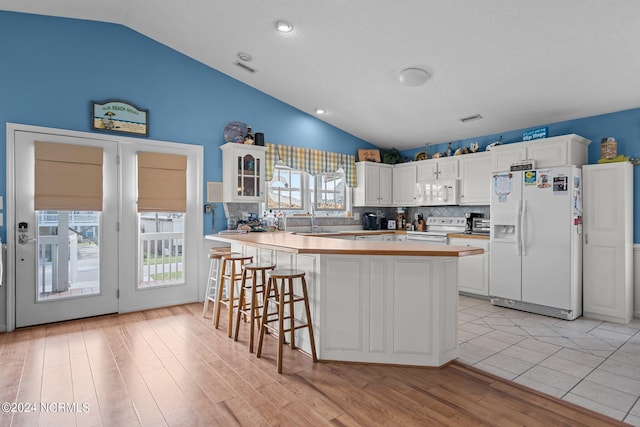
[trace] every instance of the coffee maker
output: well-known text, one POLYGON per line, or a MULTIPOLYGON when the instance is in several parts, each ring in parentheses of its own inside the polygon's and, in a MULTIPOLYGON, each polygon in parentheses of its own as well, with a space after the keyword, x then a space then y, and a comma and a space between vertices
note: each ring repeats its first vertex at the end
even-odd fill
POLYGON ((469 212, 465 214, 466 221, 465 230, 465 234, 471 234, 472 232, 473 222, 473 218, 483 218, 485 214, 479 213, 469 212))
POLYGON ((370 212, 366 212, 362 214, 362 220, 363 230, 378 230, 377 217, 376 213, 370 212))

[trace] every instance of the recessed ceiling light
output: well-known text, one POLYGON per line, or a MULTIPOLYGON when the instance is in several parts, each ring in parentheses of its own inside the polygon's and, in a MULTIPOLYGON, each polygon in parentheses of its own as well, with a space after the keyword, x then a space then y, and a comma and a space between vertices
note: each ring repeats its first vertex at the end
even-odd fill
POLYGON ((245 52, 239 52, 238 54, 237 52, 237 57, 241 60, 245 62, 248 62, 252 60, 252 56, 249 54, 245 52))
POLYGON ((414 87, 419 86, 425 83, 429 79, 429 74, 425 70, 418 68, 406 68, 401 71, 399 75, 399 79, 402 84, 409 87, 414 87))
POLYGON ((280 19, 275 21, 275 26, 278 31, 287 33, 292 31, 293 30, 293 26, 289 21, 280 19))
POLYGON ((316 114, 321 115, 326 114, 327 110, 322 108, 318 108, 315 110, 316 114))

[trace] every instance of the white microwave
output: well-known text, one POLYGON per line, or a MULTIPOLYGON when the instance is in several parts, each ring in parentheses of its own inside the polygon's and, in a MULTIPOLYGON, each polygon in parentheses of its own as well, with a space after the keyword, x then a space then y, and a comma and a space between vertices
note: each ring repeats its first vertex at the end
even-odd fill
POLYGON ((420 205, 426 206, 459 205, 459 185, 458 180, 430 180, 428 181, 424 181, 417 184, 417 199, 420 205))

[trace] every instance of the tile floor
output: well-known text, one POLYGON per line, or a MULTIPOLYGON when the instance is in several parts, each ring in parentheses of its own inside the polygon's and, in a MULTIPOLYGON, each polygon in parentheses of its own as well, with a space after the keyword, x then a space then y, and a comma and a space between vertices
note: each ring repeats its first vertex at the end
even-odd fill
POLYGON ((460 351, 460 361, 502 377, 640 427, 640 318, 625 325, 600 321, 581 317, 573 321, 567 321, 491 305, 489 301, 460 295, 459 300, 458 335, 460 351))

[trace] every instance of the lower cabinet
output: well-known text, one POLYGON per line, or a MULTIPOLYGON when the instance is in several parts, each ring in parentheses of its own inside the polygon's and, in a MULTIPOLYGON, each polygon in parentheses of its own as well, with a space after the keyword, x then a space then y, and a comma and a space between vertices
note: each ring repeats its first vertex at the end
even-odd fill
POLYGON ((461 257, 458 263, 458 291, 463 293, 481 296, 489 296, 489 263, 490 257, 489 244, 489 240, 473 238, 461 238, 453 237, 449 239, 449 245, 461 246, 478 247, 485 250, 484 254, 461 257))

